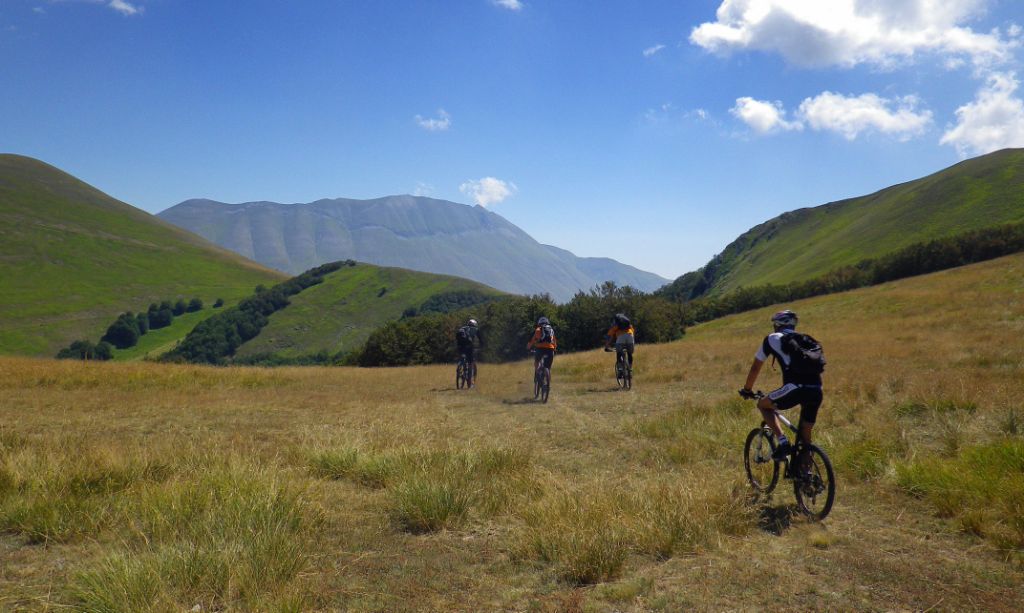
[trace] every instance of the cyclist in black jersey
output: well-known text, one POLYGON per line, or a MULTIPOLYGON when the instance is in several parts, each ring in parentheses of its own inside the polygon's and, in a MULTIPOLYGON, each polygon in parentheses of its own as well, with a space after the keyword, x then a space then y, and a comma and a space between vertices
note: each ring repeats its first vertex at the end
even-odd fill
POLYGON ((480 349, 483 349, 484 343, 484 339, 482 334, 479 329, 477 319, 470 318, 467 323, 456 331, 456 340, 457 350, 465 359, 468 366, 475 367, 475 359, 476 347, 473 340, 478 344, 480 349))
POLYGON ((796 314, 788 309, 774 314, 771 320, 775 331, 765 337, 752 363, 741 395, 752 398, 754 394, 752 390, 767 356, 773 356, 782 367, 783 385, 760 399, 757 406, 761 411, 765 422, 772 430, 780 443, 773 455, 774 459, 781 460, 793 452, 793 446, 786 437, 773 410, 786 410, 799 404, 801 408, 799 427, 799 438, 806 444, 811 444, 812 432, 823 397, 821 375, 795 371, 792 367, 795 358, 786 350, 787 335, 794 335, 798 319, 796 314))

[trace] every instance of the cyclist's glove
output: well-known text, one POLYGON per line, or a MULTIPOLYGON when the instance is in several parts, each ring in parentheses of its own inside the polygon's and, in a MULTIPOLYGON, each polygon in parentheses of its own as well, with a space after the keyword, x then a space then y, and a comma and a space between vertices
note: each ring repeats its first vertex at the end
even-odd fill
POLYGON ((745 389, 740 389, 738 393, 742 398, 747 399, 752 399, 756 397, 755 393, 751 390, 745 389))

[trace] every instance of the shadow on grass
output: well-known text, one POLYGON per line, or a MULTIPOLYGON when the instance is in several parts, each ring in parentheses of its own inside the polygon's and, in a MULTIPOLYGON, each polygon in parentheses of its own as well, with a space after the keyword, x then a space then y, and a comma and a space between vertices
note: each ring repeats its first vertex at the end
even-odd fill
POLYGON ((629 391, 616 386, 617 387, 603 388, 587 388, 587 393, 610 393, 624 391, 629 391))
POLYGON ((532 397, 525 397, 527 398, 515 399, 503 399, 501 404, 510 405, 523 405, 542 404, 542 402, 539 398, 535 399, 532 397))
POLYGON ((776 536, 782 536, 786 530, 792 526, 794 518, 799 517, 796 505, 774 506, 770 506, 766 500, 761 505, 758 518, 758 525, 760 529, 776 536))

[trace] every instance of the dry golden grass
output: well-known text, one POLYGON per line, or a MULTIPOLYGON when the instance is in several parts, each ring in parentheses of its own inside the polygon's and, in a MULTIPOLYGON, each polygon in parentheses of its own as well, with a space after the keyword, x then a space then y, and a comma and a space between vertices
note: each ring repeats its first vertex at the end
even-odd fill
MULTIPOLYGON (((742 473, 742 438, 758 421, 752 406, 735 398, 771 310, 736 316, 693 329, 679 343, 639 348, 633 392, 613 392, 612 360, 603 352, 557 357, 550 404, 532 403, 530 364, 481 365, 479 390, 452 390, 453 367, 365 370, 336 368, 222 369, 146 364, 98 364, 0 358, 0 609, 161 610, 224 610, 481 611, 589 611, 782 608, 837 610, 1015 610, 1022 603, 1024 530, 1024 257, 1017 256, 953 271, 791 305, 827 350, 826 400, 815 435, 837 465, 839 492, 832 515, 819 526, 795 516, 786 482, 767 505, 749 503, 742 473)), ((760 386, 769 389, 777 376, 768 371, 760 386)))

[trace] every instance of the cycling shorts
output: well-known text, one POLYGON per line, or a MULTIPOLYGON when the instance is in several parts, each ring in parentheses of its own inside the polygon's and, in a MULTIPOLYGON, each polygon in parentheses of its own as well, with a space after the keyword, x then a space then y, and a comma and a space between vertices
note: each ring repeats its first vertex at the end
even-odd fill
POLYGON ((622 333, 615 340, 615 346, 617 350, 625 350, 631 353, 635 350, 635 340, 633 335, 628 333, 622 333))
POLYGON ((786 410, 799 404, 801 408, 800 421, 811 425, 815 423, 818 411, 822 403, 823 395, 821 386, 811 385, 801 385, 789 383, 769 393, 768 397, 779 410, 786 410))
POLYGON ((545 362, 544 366, 550 369, 552 366, 555 353, 555 350, 551 349, 537 348, 535 355, 535 366, 542 358, 545 362))

